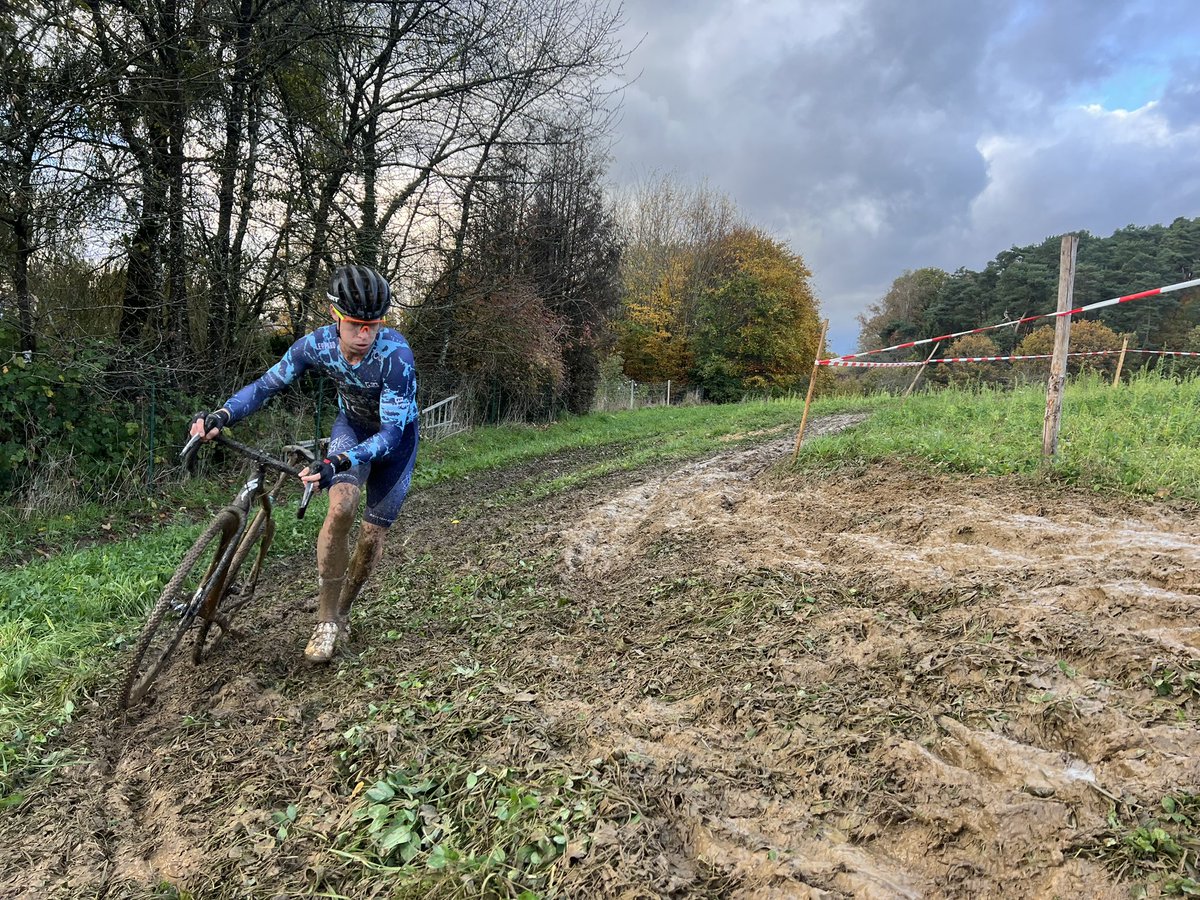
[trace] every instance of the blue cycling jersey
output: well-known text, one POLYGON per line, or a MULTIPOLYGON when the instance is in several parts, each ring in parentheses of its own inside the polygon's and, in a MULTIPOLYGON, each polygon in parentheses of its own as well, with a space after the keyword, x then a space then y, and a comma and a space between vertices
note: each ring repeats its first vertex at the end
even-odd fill
POLYGON ((382 328, 362 361, 352 366, 342 356, 336 323, 317 329, 294 343, 281 360, 256 381, 244 387, 225 403, 233 423, 254 412, 306 370, 315 369, 333 380, 337 386, 339 407, 348 420, 369 437, 344 452, 356 466, 385 456, 400 446, 405 429, 416 422, 418 415, 416 396, 417 386, 413 354, 404 336, 391 328, 382 328))

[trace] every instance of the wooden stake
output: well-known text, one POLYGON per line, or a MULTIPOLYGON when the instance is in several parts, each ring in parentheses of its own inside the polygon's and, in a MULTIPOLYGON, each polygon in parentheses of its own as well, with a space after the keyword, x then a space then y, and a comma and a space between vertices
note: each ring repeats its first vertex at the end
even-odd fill
POLYGON ((823 321, 807 393, 805 405, 799 430, 796 440, 792 460, 793 464, 797 457, 803 438, 810 406, 815 386, 818 367, 817 362, 824 356, 824 342, 829 320, 827 319, 823 321))
MULTIPOLYGON (((1067 357, 1069 347, 1070 315, 1061 315, 1056 319, 1055 340, 1047 389, 1047 400, 1043 431, 1043 459, 1048 460, 1056 454, 1061 421, 1062 398, 1065 385, 1067 357)), ((1061 242, 1058 290, 1058 313, 1064 313, 1072 308, 1073 284, 1078 243, 1078 237, 1074 235, 1064 235, 1061 242)))
POLYGON ((1112 386, 1116 387, 1119 381, 1128 344, 1128 336, 1126 335, 1123 340, 1123 344, 1118 359, 1118 365, 1115 372, 1112 386))
POLYGON ((921 375, 925 370, 930 361, 935 355, 941 342, 935 342, 932 350, 922 366, 918 370, 912 381, 902 397, 906 398, 911 394, 921 375))

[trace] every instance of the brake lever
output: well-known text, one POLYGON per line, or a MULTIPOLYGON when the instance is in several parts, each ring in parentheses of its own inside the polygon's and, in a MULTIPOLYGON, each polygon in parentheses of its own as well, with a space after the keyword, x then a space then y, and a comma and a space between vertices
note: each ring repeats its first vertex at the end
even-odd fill
POLYGON ((305 515, 308 505, 314 493, 317 486, 315 482, 310 482, 305 484, 304 490, 297 510, 297 519, 303 519, 305 515))
MULTIPOLYGON (((289 445, 284 448, 285 452, 290 454, 289 461, 295 465, 303 464, 310 467, 315 458, 312 452, 300 445, 289 445)), ((303 519, 309 503, 317 487, 316 483, 306 483, 304 488, 297 511, 297 519, 303 519)))
POLYGON ((191 461, 191 457, 193 457, 197 448, 202 441, 202 435, 192 435, 180 453, 179 457, 182 462, 184 467, 187 468, 191 461))

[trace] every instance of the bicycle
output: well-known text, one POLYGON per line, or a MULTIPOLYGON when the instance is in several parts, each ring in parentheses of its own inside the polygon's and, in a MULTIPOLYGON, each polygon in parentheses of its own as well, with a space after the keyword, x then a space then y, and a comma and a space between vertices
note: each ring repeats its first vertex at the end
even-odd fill
MULTIPOLYGON (((230 505, 222 508, 184 556, 150 612, 137 642, 134 658, 126 672, 118 703, 122 713, 144 700, 157 678, 168 668, 176 649, 193 626, 198 626, 192 656, 195 665, 206 659, 232 630, 232 617, 252 600, 262 566, 275 532, 273 513, 277 493, 288 477, 299 477, 300 469, 220 434, 213 440, 258 462, 257 473, 249 479, 230 505), (257 546, 257 555, 247 576, 241 581, 236 580, 240 570, 257 546), (273 485, 267 486, 267 470, 280 472, 273 485), (250 513, 257 503, 258 511, 251 520, 250 513)), ((302 445, 287 445, 283 449, 293 463, 312 463, 315 455, 302 445)), ((193 435, 179 455, 186 468, 202 440, 193 435)), ((306 484, 297 511, 297 518, 302 520, 316 485, 306 484)))

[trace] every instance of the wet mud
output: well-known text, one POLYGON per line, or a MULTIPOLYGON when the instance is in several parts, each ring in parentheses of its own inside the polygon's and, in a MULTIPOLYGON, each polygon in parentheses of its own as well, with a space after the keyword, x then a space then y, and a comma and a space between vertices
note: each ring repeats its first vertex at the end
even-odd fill
MULTIPOLYGON (((583 850, 567 858, 547 895, 589 897, 1127 897, 1140 877, 1104 852, 1115 819, 1133 821, 1171 795, 1200 786, 1200 733, 1196 728, 1200 658, 1200 525, 1188 510, 1007 479, 944 475, 893 463, 811 474, 789 468, 793 438, 765 435, 762 442, 697 461, 615 476, 539 502, 488 506, 487 499, 581 462, 563 458, 415 495, 358 612, 354 654, 328 669, 302 666, 312 560, 273 561, 270 585, 245 638, 198 670, 187 664, 147 709, 123 723, 112 721, 103 689, 67 735, 78 755, 0 821, 0 897, 153 896, 163 882, 207 896, 355 895, 365 882, 342 882, 330 844, 353 801, 344 771, 347 729, 368 705, 393 701, 404 672, 440 672, 469 658, 496 675, 495 721, 479 727, 468 752, 488 764, 542 765, 594 772, 635 816, 596 816, 583 850), (544 612, 522 615, 511 597, 475 592, 457 624, 422 620, 438 588, 410 576, 419 561, 432 580, 476 578, 534 558, 545 562, 535 589, 559 598, 544 612), (274 839, 278 809, 303 808, 293 840, 274 839), (505 619, 503 639, 481 634, 496 617, 505 619)), ((466 737, 395 722, 373 725, 381 761, 465 751, 466 737)), ((812 422, 815 433, 854 425, 853 416, 812 422)))

